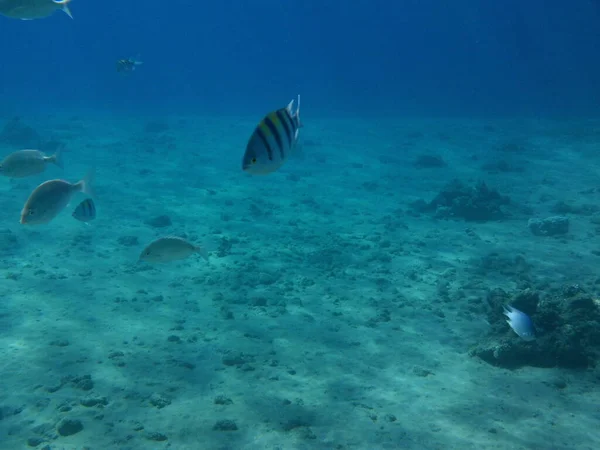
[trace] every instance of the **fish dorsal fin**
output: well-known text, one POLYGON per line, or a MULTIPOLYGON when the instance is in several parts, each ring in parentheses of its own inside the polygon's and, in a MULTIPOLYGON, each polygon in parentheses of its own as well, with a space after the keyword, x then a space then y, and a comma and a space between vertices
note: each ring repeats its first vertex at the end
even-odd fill
POLYGON ((286 107, 286 109, 293 117, 292 110, 294 102, 294 99, 292 99, 288 104, 286 107))

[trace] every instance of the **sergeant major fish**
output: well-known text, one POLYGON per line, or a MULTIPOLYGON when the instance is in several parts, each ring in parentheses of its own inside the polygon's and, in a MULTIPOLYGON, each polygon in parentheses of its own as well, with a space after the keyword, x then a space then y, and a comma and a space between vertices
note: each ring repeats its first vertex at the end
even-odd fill
POLYGON ((139 261, 144 261, 152 263, 162 263, 185 259, 195 253, 198 253, 204 259, 208 261, 208 251, 203 247, 197 246, 180 237, 174 236, 168 236, 157 239, 144 248, 139 257, 139 261))
POLYGON ((73 212, 72 215, 75 219, 84 222, 88 222, 94 220, 96 216, 96 208, 94 202, 91 198, 87 198, 80 203, 73 212))
POLYGON ((39 150, 20 150, 12 153, 5 157, 0 163, 0 175, 12 178, 20 178, 38 174, 44 172, 48 163, 54 164, 63 169, 61 154, 60 150, 51 156, 47 156, 39 150))
POLYGON ((89 172, 83 180, 73 184, 67 181, 58 179, 47 181, 41 184, 31 193, 24 206, 21 213, 20 223, 30 225, 46 224, 55 218, 67 205, 74 194, 82 192, 93 197, 93 192, 91 184, 93 179, 93 172, 89 172))
POLYGON ((24 20, 29 20, 48 17, 58 10, 61 10, 71 18, 73 17, 68 6, 71 0, 0 0, 0 14, 10 18, 14 18, 24 20))
POLYGON ((525 341, 532 341, 536 339, 534 326, 532 320, 527 314, 511 306, 506 306, 503 313, 508 317, 507 322, 514 332, 525 341))
POLYGON ((295 149, 298 141, 299 130, 301 126, 299 117, 300 103, 300 95, 298 95, 298 102, 295 112, 292 111, 294 100, 290 101, 287 107, 276 110, 266 115, 255 129, 248 142, 242 162, 242 168, 245 172, 255 175, 264 175, 274 172, 284 164, 295 149))

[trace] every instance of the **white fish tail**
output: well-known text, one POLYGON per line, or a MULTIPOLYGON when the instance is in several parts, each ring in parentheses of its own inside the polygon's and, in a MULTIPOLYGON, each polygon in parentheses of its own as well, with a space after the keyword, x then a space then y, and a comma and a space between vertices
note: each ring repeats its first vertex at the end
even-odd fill
POLYGON ((95 197, 95 192, 92 184, 94 180, 95 176, 95 170, 91 168, 86 175, 79 183, 81 192, 91 197, 95 197))
POLYGON ((63 161, 62 156, 62 151, 59 149, 50 157, 49 161, 56 165, 62 169, 64 169, 63 161))
POLYGON ((209 261, 209 253, 216 251, 218 247, 215 243, 209 240, 208 241, 204 241, 200 246, 196 246, 196 250, 204 260, 209 261))
POLYGON ((62 11, 66 14, 72 19, 73 19, 72 13, 71 12, 67 4, 73 0, 53 0, 54 3, 62 6, 62 11))

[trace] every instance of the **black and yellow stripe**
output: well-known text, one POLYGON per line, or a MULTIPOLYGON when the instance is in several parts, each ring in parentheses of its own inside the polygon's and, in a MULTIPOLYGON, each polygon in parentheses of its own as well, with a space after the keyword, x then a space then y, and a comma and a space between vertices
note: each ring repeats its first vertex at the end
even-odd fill
POLYGON ((94 202, 90 199, 86 199, 80 203, 74 211, 72 216, 78 220, 83 221, 88 221, 93 220, 96 216, 96 210, 94 202))
POLYGON ((258 136, 262 142, 267 152, 268 159, 272 162, 274 154, 274 150, 269 138, 272 137, 279 153, 280 159, 285 159, 289 151, 293 146, 298 127, 296 123, 287 108, 282 108, 267 115, 260 123, 256 130, 258 136))

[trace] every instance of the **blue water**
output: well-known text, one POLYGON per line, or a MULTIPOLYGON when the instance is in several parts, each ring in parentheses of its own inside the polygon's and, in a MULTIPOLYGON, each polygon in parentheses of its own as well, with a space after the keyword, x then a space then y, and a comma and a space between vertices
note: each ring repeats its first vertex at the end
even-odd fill
POLYGON ((29 21, 0 18, 0 450, 36 449, 319 450, 597 450, 600 446, 597 428, 600 399, 600 293, 598 275, 600 208, 598 153, 600 134, 600 3, 593 1, 479 1, 403 0, 239 1, 72 1, 73 21, 59 10, 48 18, 29 21), (247 141, 265 114, 283 107, 302 94, 300 142, 279 170, 264 176, 249 176, 240 167, 247 141), (88 173, 92 176, 96 217, 84 223, 70 216, 86 195, 73 189, 69 204, 45 225, 20 224, 21 211, 39 186, 48 181, 65 180, 74 185, 88 173), (37 148, 49 156, 60 150, 64 169, 48 160, 39 172, 19 178, 6 172, 14 151, 37 148), (172 262, 139 261, 149 243, 174 235, 201 249, 172 262), (533 323, 537 339, 525 342, 510 328, 502 311, 509 305, 525 313, 533 323), (144 61, 130 74, 116 71, 116 61, 131 57, 144 61))
POLYGON ((124 1, 108 3, 75 0, 71 5, 74 21, 59 13, 47 19, 26 23, 4 19, 0 28, 3 64, 0 81, 4 101, 23 107, 50 103, 112 110, 142 108, 218 112, 255 111, 301 90, 307 97, 306 109, 314 113, 359 114, 478 114, 513 113, 567 115, 595 112, 600 92, 600 65, 596 56, 600 34, 600 7, 595 1, 579 1, 576 6, 560 1, 459 1, 448 3, 435 0, 394 2, 379 0, 282 2, 274 0, 251 2, 124 1), (139 54, 145 62, 143 75, 125 81, 114 72, 114 60, 139 54))

